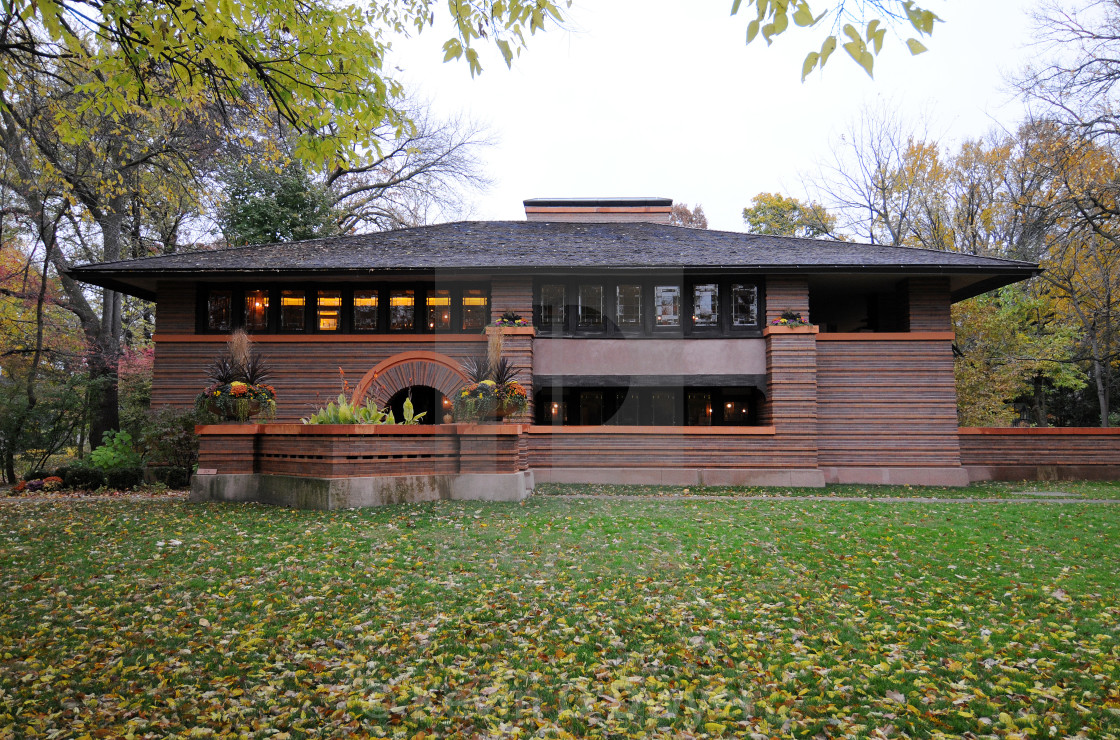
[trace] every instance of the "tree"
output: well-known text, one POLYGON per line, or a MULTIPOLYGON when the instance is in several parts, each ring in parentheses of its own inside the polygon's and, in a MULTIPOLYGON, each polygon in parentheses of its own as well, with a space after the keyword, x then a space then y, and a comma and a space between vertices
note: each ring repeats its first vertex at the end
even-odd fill
POLYGON ((307 239, 332 235, 338 232, 338 219, 333 207, 333 199, 328 189, 313 182, 302 162, 298 160, 290 160, 282 164, 254 161, 239 160, 227 166, 222 176, 225 199, 219 210, 219 224, 227 243, 236 246, 307 239))
POLYGON ((694 208, 690 209, 687 204, 681 203, 674 203, 671 209, 670 220, 670 225, 688 228, 703 229, 708 229, 708 222, 701 204, 697 204, 694 208))
POLYGON ((1041 107, 1047 113, 1079 129, 1090 139, 1120 136, 1120 114, 1116 88, 1120 80, 1120 0, 1081 0, 1075 4, 1048 0, 1034 15, 1035 36, 1050 52, 1049 57, 1042 57, 1042 64, 1026 69, 1015 83, 1025 99, 1041 107))
MULTIPOLYGON (((91 113, 107 116, 137 108, 176 109, 184 104, 212 106, 219 110, 253 103, 243 94, 246 87, 264 92, 257 113, 291 127, 297 134, 297 156, 318 163, 346 161, 379 145, 372 133, 385 123, 404 130, 410 125, 400 104, 402 87, 382 66, 390 46, 389 34, 423 30, 437 22, 436 0, 387 0, 364 8, 349 2, 262 0, 198 0, 185 7, 179 0, 96 0, 87 3, 64 0, 10 0, 0 13, 0 88, 7 88, 16 75, 38 72, 45 64, 63 72, 62 82, 73 82, 66 69, 88 74, 84 89, 91 113)), ((476 42, 492 41, 508 64, 525 47, 526 36, 562 20, 562 0, 483 0, 451 4, 450 18, 456 34, 444 44, 445 59, 465 57, 473 76, 482 70, 476 42)))
POLYGON ((760 193, 751 200, 751 206, 743 209, 743 218, 749 233, 806 238, 815 238, 823 236, 835 236, 835 217, 819 204, 814 202, 808 202, 776 193, 760 193))
MULTIPOLYGON (((747 41, 748 45, 761 34, 769 46, 775 38, 789 31, 817 27, 827 19, 823 27, 842 30, 843 37, 835 33, 825 36, 818 51, 810 51, 803 62, 802 81, 817 67, 822 69, 840 44, 841 48, 872 77, 875 58, 881 50, 889 27, 910 27, 917 34, 905 41, 910 54, 917 55, 927 50, 919 39, 933 34, 934 24, 941 19, 929 10, 919 6, 912 0, 873 0, 857 2, 841 0, 832 8, 816 15, 806 0, 746 0, 747 7, 754 5, 758 16, 747 24, 747 41), (880 17, 868 17, 868 7, 877 11, 880 17), (850 5, 858 6, 858 11, 852 12, 850 5), (842 45, 841 38, 848 39, 842 45)), ((733 0, 731 12, 735 16, 742 4, 742 0, 733 0)))
POLYGON ((1033 293, 1032 286, 1015 285, 956 304, 953 311, 959 422, 962 426, 1008 426, 1019 418, 1013 402, 1027 399, 1036 425, 1045 426, 1050 422, 1047 404, 1048 392, 1054 389, 1074 391, 1085 387, 1085 373, 1070 358, 1075 356, 1079 337, 1075 327, 1056 320, 1051 303, 1043 296, 1033 293))

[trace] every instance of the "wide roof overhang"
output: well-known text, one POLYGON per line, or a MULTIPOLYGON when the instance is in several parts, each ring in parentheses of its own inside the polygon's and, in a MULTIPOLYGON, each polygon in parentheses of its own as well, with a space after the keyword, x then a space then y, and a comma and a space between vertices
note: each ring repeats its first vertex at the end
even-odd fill
POLYGON ((947 276, 954 300, 962 300, 1039 274, 1035 263, 928 250, 689 229, 647 223, 573 224, 538 222, 464 222, 391 232, 161 256, 75 267, 68 272, 74 279, 143 298, 154 299, 160 283, 354 282, 387 279, 458 279, 523 275, 532 276, 592 274, 704 274, 809 275, 812 282, 892 281, 910 277, 947 276))

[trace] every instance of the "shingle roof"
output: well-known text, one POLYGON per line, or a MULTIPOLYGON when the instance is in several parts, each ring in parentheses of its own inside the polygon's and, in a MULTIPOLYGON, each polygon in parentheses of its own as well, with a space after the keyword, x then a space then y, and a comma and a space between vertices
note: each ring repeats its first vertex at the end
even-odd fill
POLYGON ((450 223, 395 231, 170 255, 76 267, 70 273, 74 278, 119 289, 132 286, 138 294, 147 293, 157 277, 217 275, 338 272, 461 270, 468 271, 534 271, 594 268, 733 268, 756 272, 896 271, 906 273, 965 273, 1007 276, 1003 284, 1035 274, 1037 266, 1031 263, 928 250, 684 228, 650 223, 576 223, 508 221, 450 223))

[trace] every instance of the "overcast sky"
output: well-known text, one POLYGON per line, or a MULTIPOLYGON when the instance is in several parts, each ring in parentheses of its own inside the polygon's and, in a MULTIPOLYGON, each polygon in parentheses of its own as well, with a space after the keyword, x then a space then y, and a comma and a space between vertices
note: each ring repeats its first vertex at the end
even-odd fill
POLYGON ((928 6, 942 17, 924 55, 911 57, 899 36, 889 34, 872 80, 839 49, 824 70, 800 82, 801 63, 810 46, 809 35, 779 37, 770 49, 760 40, 745 46, 746 15, 729 16, 730 0, 575 0, 569 28, 538 34, 509 71, 494 52, 484 58, 485 73, 472 80, 465 63, 442 64, 440 46, 449 33, 430 33, 399 43, 393 62, 403 70, 407 84, 445 113, 463 112, 492 128, 496 143, 484 153, 485 169, 495 186, 474 199, 473 219, 521 219, 526 197, 660 196, 704 207, 712 228, 743 231, 741 212, 755 194, 768 190, 803 195, 800 175, 829 154, 831 144, 863 108, 885 103, 928 125, 944 142, 979 136, 998 126, 1014 128, 1023 109, 1007 90, 1004 78, 1038 50, 1031 46, 1028 0, 929 0, 928 6))

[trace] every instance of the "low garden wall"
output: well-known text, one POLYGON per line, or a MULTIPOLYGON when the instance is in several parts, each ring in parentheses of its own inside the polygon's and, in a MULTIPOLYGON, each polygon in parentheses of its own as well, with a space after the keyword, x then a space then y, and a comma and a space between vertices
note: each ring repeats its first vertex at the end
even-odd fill
POLYGON ((388 425, 223 424, 196 427, 200 438, 199 469, 192 482, 192 501, 251 501, 304 508, 332 509, 445 499, 522 500, 534 487, 520 440, 523 427, 515 424, 388 425))
POLYGON ((1086 428, 1025 428, 960 428, 959 433, 962 466, 967 470, 971 481, 998 480, 1120 479, 1120 429, 1086 428))

